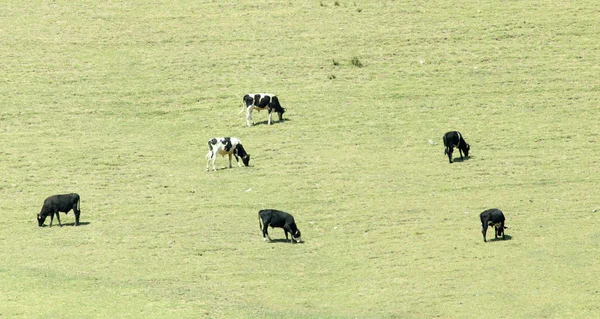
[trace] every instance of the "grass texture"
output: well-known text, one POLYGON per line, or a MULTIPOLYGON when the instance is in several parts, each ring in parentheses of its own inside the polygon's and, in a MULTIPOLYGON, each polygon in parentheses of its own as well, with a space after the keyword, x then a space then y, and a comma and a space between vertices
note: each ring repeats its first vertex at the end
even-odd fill
MULTIPOLYGON (((595 1, 228 1, 9 1, 4 1, 0 15, 0 202, 3 214, 0 236, 0 318, 483 318, 591 318, 599 316, 600 195, 599 100, 600 12, 595 1), (302 244, 262 243, 256 213, 265 207, 292 212, 306 242, 302 244), (64 227, 38 228, 35 217, 47 195, 69 192, 81 194, 82 226, 72 228, 73 214, 62 215, 64 227), (205 172, 207 140, 219 136, 238 136, 251 156, 250 167, 228 169, 226 158, 217 158, 218 172, 205 172), (266 111, 253 114, 258 125, 248 128, 241 113, 242 97, 247 92, 274 92, 286 109, 285 121, 266 126, 266 111), (478 213, 493 206, 505 211, 507 239, 483 243, 478 213), (442 134, 459 129, 471 147, 470 159, 449 164, 443 152, 442 134)), ((271 230, 272 238, 283 239, 283 230, 271 230)))

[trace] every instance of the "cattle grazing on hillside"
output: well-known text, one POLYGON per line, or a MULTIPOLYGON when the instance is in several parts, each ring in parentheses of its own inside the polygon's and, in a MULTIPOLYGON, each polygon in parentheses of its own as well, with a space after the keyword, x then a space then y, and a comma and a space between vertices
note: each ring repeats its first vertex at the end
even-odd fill
POLYGON ((67 214, 71 210, 73 210, 75 215, 75 226, 79 226, 80 208, 80 195, 73 193, 69 194, 54 195, 49 197, 45 199, 43 206, 40 212, 37 216, 38 226, 42 227, 48 215, 51 218, 49 226, 50 228, 52 226, 54 215, 56 215, 60 227, 62 227, 60 219, 59 212, 63 212, 67 214))
POLYGON ((504 228, 509 228, 504 225, 505 221, 505 217, 502 211, 496 208, 492 208, 494 209, 489 209, 484 211, 480 214, 480 218, 482 225, 482 231, 484 242, 487 242, 486 237, 487 230, 488 226, 493 226, 495 230, 495 236, 496 240, 500 235, 504 240, 504 228))
POLYGON ((268 109, 268 125, 271 125, 272 119, 272 111, 278 113, 279 121, 283 121, 283 114, 285 110, 280 104, 277 96, 272 94, 260 93, 252 93, 246 94, 243 98, 243 107, 241 112, 243 112, 245 105, 246 113, 247 126, 251 126, 250 122, 254 123, 252 116, 252 111, 255 110, 261 111, 262 110, 268 109))
POLYGON ((259 226, 262 232, 265 243, 267 240, 272 241, 270 236, 268 234, 268 227, 273 227, 283 228, 287 241, 289 232, 291 236, 290 242, 302 242, 300 230, 296 226, 293 216, 285 212, 277 210, 271 209, 265 209, 259 211, 258 215, 259 221, 259 226))
POLYGON ((468 154, 470 149, 470 145, 466 143, 466 142, 463 138, 461 133, 457 131, 452 131, 444 134, 443 139, 444 144, 445 148, 445 154, 447 154, 449 159, 449 163, 453 163, 452 159, 452 155, 454 147, 458 148, 462 161, 463 159, 463 155, 468 158, 468 154))
POLYGON ((241 142, 238 138, 232 137, 222 137, 218 138, 213 138, 208 141, 208 146, 209 150, 206 156, 207 162, 206 170, 209 171, 209 164, 212 159, 213 171, 216 171, 215 162, 218 154, 223 156, 228 155, 229 157, 229 168, 232 168, 232 155, 235 156, 236 161, 241 168, 241 165, 238 157, 241 157, 242 161, 245 166, 249 166, 250 156, 245 150, 241 142))

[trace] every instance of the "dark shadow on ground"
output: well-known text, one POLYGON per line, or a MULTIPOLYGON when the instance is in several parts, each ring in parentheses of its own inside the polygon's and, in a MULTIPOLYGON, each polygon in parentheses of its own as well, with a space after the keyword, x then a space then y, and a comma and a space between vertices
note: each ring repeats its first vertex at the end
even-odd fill
MULTIPOLYGON (((284 122, 290 121, 290 119, 287 119, 285 118, 280 121, 278 120, 273 120, 271 123, 271 125, 275 125, 280 124, 284 122)), ((268 125, 268 118, 267 120, 259 122, 255 122, 254 126, 255 125, 268 125)))
MULTIPOLYGON (((63 227, 68 226, 74 226, 75 224, 75 222, 70 222, 66 223, 62 223, 62 225, 63 227)), ((90 224, 90 222, 80 222, 78 227, 81 226, 86 226, 90 224)), ((59 228, 61 227, 57 224, 59 223, 53 223, 52 226, 52 228, 56 227, 59 228)), ((50 226, 45 224, 40 227, 50 227, 50 226)))
POLYGON ((489 239, 487 240, 488 242, 503 241, 512 240, 512 236, 508 235, 505 234, 504 236, 504 240, 502 237, 489 239))
MULTIPOLYGON (((272 239, 271 241, 267 241, 267 243, 290 243, 290 240, 288 239, 283 238, 281 239, 272 239)), ((302 244, 305 242, 299 242, 301 243, 295 242, 297 244, 302 244)))
POLYGON ((468 157, 464 157, 462 160, 460 157, 453 159, 453 162, 463 162, 468 160, 472 157, 470 156, 468 157))

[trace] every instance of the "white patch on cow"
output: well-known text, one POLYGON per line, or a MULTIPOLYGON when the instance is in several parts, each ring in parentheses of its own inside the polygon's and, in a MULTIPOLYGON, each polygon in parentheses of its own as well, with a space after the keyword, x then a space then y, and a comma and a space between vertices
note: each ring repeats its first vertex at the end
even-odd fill
MULTIPOLYGON (((230 138, 231 146, 230 150, 228 151, 225 150, 224 137, 219 137, 221 138, 216 138, 217 142, 216 144, 212 145, 212 150, 209 150, 206 156, 207 160, 207 164, 206 169, 208 172, 211 159, 212 161, 213 171, 216 171, 216 167, 215 164, 217 156, 218 155, 224 156, 227 155, 229 156, 229 167, 232 168, 231 160, 232 162, 232 155, 238 144, 241 144, 241 141, 239 139, 232 137, 230 138)), ((242 166, 238 160, 238 166, 242 166)))
MULTIPOLYGON (((268 109, 268 106, 264 108, 260 108, 254 105, 255 99, 255 98, 258 94, 260 100, 264 98, 265 97, 269 97, 272 101, 273 94, 261 93, 249 93, 248 95, 252 97, 253 99, 253 104, 247 106, 246 112, 247 126, 251 127, 250 123, 255 124, 253 120, 252 113, 253 110, 256 110, 260 112, 262 110, 268 109)), ((269 113, 268 120, 268 125, 271 125, 272 113, 269 113)), ((242 109, 242 111, 240 113, 244 111, 242 109)))

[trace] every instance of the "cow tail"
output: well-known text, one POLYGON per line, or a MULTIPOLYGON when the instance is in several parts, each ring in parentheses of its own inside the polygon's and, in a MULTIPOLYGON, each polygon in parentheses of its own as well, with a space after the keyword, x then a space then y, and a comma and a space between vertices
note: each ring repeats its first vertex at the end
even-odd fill
POLYGON ((210 139, 208 142, 208 146, 209 150, 206 156, 205 156, 207 160, 211 159, 212 157, 212 147, 210 139))
POLYGON ((77 211, 80 211, 80 198, 78 198, 77 205, 77 211))
POLYGON ((242 102, 242 106, 241 111, 237 114, 239 114, 243 113, 246 108, 247 108, 246 101, 245 97, 244 97, 242 102))

